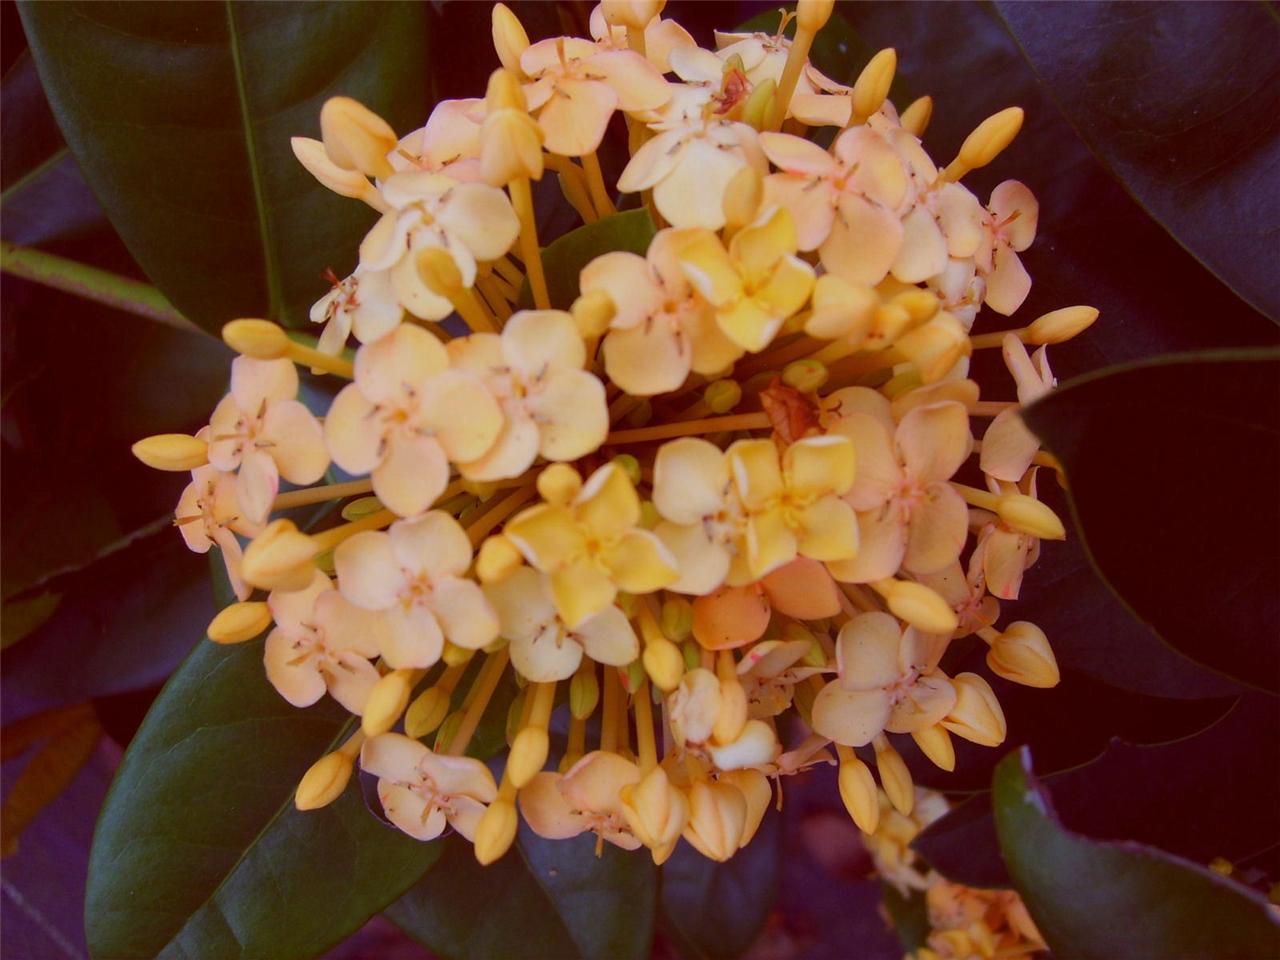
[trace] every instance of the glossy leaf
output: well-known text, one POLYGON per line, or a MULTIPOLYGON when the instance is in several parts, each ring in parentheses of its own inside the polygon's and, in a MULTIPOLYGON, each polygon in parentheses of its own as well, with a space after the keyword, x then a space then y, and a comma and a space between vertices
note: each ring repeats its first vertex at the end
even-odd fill
MULTIPOLYGON (((1136 840, 1204 864, 1220 856, 1234 863, 1251 860, 1275 844, 1275 811, 1280 808, 1280 758, 1275 749, 1259 749, 1259 736, 1280 729, 1280 704, 1266 695, 1254 695, 1239 702, 1224 719, 1198 734, 1166 745, 1140 746, 1114 740, 1102 756, 1086 766, 1044 778, 1060 814, 1076 828, 1097 839, 1136 840), (1248 783, 1245 789, 1230 786, 1248 783)), ((989 793, 967 799, 924 830, 911 846, 948 878, 969 886, 1008 887, 1011 883, 998 847, 989 793)))
POLYGON ((781 870, 781 832, 778 813, 770 809, 751 843, 725 863, 717 863, 703 856, 685 842, 679 843, 674 853, 661 869, 661 912, 677 933, 687 955, 700 960, 725 960, 743 955, 754 943, 763 928, 777 896, 781 870))
POLYGON ((898 889, 887 883, 882 883, 881 888, 885 908, 904 949, 908 954, 912 954, 926 943, 930 928, 924 895, 918 891, 911 891, 910 895, 904 896, 898 889))
POLYGON ((1280 527, 1280 432, 1275 423, 1275 386, 1280 375, 1280 352, 1258 351, 1169 357, 1127 367, 1105 370, 1067 383, 1025 411, 1026 422, 1065 466, 1076 524, 1099 571, 1129 608, 1183 654, 1247 684, 1275 691, 1280 688, 1280 648, 1263 625, 1280 621, 1280 543, 1271 533, 1280 527))
MULTIPOLYGON (((579 275, 583 267, 598 255, 610 251, 629 251, 643 256, 656 230, 647 208, 607 216, 567 233, 544 248, 542 255, 551 306, 558 309, 568 309, 579 294, 579 275)), ((532 306, 527 281, 521 293, 521 304, 525 307, 532 306)))
POLYGON ((411 885, 439 857, 439 848, 414 841, 370 817, 352 785, 334 805, 304 814, 293 807, 293 792, 300 777, 349 724, 349 716, 329 699, 305 711, 289 706, 267 682, 262 665, 262 639, 228 647, 201 642, 163 689, 126 754, 100 816, 92 854, 86 908, 87 936, 93 956, 99 960, 145 957, 310 958, 343 938, 411 885))
POLYGON ((44 86, 68 143, 111 220, 140 265, 181 312, 211 330, 235 316, 267 316, 294 324, 305 322, 305 309, 326 290, 321 275, 327 266, 341 273, 354 265, 356 246, 374 216, 364 204, 332 195, 296 162, 288 142, 292 135, 317 135, 320 104, 338 92, 362 100, 404 133, 425 119, 426 8, 416 4, 205 4, 191 6, 71 3, 22 5, 23 21, 44 86))
POLYGON ((1228 959, 1280 956, 1280 926, 1263 896, 1203 868, 1154 848, 1138 844, 1097 841, 1068 830, 1053 811, 1048 793, 1033 777, 1029 750, 1007 755, 997 770, 993 785, 996 822, 1002 850, 1014 883, 1049 948, 1057 955, 1088 960, 1126 956, 1228 959))
POLYGON ((1250 303, 1280 323, 1280 262, 1274 254, 1280 239, 1280 196, 1273 185, 1280 176, 1280 57, 1276 56, 1278 30, 1274 10, 1261 3, 1218 3, 1129 5, 1001 2, 996 6, 1047 90, 1083 138, 1126 188, 1172 236, 1250 303))

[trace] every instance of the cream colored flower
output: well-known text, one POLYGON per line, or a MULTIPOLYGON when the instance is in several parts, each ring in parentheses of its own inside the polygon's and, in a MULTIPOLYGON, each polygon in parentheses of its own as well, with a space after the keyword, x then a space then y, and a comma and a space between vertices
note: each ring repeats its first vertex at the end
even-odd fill
MULTIPOLYGON (((842 85, 827 77, 806 60, 787 111, 787 117, 792 117, 809 126, 846 126, 850 121, 852 88, 842 85)), ((782 34, 752 33, 736 33, 715 31, 716 56, 726 61, 735 56, 741 59, 747 77, 753 87, 767 80, 780 81, 791 46, 791 40, 782 34)))
POLYGON ((229 580, 238 599, 246 600, 253 591, 240 575, 240 562, 243 552, 236 535, 255 537, 263 525, 251 521, 245 516, 237 497, 235 476, 219 470, 210 464, 191 471, 191 481, 183 491, 175 508, 175 522, 189 550, 203 554, 215 545, 219 547, 229 580))
POLYGON ((501 335, 481 333, 450 341, 447 348, 453 368, 473 372, 499 401, 504 415, 503 431, 488 452, 480 459, 459 464, 459 471, 468 478, 485 481, 516 477, 528 469, 539 455, 551 461, 573 461, 598 449, 608 432, 609 420, 604 387, 594 375, 584 369, 586 349, 573 319, 566 311, 519 311, 508 320, 501 335))
POLYGON ((392 331, 401 322, 403 311, 387 271, 366 271, 358 267, 354 273, 343 280, 334 282, 330 291, 313 305, 310 311, 310 322, 325 325, 317 344, 318 350, 333 355, 341 354, 352 332, 361 343, 371 342, 392 331))
MULTIPOLYGON (((1039 441, 1026 426, 1018 409, 1011 407, 996 415, 983 437, 980 464, 984 473, 999 480, 1016 482, 1022 479, 1039 449, 1039 441)), ((1029 355, 1021 340, 1009 333, 1002 343, 1004 360, 1016 383, 1019 405, 1028 405, 1051 391, 1056 383, 1049 365, 1046 346, 1029 355)))
POLYGON ((811 642, 806 640, 767 640, 757 644, 747 651, 737 665, 738 674, 748 698, 749 714, 752 718, 764 719, 782 714, 792 703, 795 685, 810 677, 822 674, 827 668, 801 665, 802 659, 810 652, 811 642))
POLYGON ((446 348, 430 333, 407 323, 376 342, 362 346, 356 354, 355 381, 338 393, 325 420, 324 436, 335 463, 352 474, 372 474, 374 493, 390 508, 402 516, 412 516, 429 509, 448 483, 449 462, 474 462, 493 448, 505 422, 497 401, 477 378, 465 372, 449 370, 446 348))
POLYGON ((481 180, 479 159, 481 129, 487 108, 483 98, 440 100, 434 107, 426 124, 402 138, 388 159, 397 172, 422 171, 441 174, 461 182, 476 182, 481 180))
POLYGON ((231 392, 220 401, 209 420, 209 462, 218 469, 236 473, 236 497, 248 521, 265 523, 282 477, 292 483, 303 485, 314 483, 323 476, 329 462, 319 421, 296 398, 299 380, 292 360, 260 360, 239 356, 232 363, 231 392))
POLYGON ((360 761, 362 770, 378 778, 378 797, 389 820, 407 834, 421 841, 435 840, 449 825, 469 841, 474 841, 476 830, 487 804, 497 799, 497 788, 493 776, 482 762, 473 758, 449 756, 435 753, 419 742, 399 733, 384 733, 370 739, 362 747, 360 761))
POLYGON ((1017 254, 1026 250, 1034 240, 1038 223, 1038 202, 1028 187, 1018 181, 1008 180, 998 185, 992 192, 988 208, 989 217, 984 225, 990 239, 989 246, 984 244, 978 251, 978 269, 986 278, 985 304, 998 313, 1008 316, 1014 313, 1021 305, 1030 291, 1031 279, 1017 254))
POLYGON ((642 779, 637 765, 613 752, 595 751, 587 754, 564 774, 540 772, 519 792, 519 806, 524 819, 535 833, 547 839, 568 839, 590 830, 605 840, 625 850, 637 850, 642 844, 629 826, 620 795, 624 787, 637 785, 642 779))
MULTIPOLYGON (((661 74, 671 71, 670 55, 678 48, 687 48, 697 46, 694 40, 687 30, 674 20, 655 16, 644 28, 646 58, 661 74)), ((621 51, 629 49, 628 38, 628 27, 621 24, 610 25, 605 18, 602 5, 597 3, 590 13, 589 28, 592 37, 603 50, 621 51)))

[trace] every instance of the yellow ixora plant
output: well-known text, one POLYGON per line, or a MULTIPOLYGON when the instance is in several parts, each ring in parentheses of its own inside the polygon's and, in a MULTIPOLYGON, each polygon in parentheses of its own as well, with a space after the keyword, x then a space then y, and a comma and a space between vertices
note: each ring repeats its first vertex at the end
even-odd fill
POLYGON ((933 105, 926 97, 900 110, 886 98, 897 59, 882 50, 849 88, 818 73, 806 57, 833 4, 799 0, 796 35, 722 34, 713 52, 661 15, 662 2, 603 2, 592 16, 592 36, 530 40, 506 6, 492 11, 498 68, 483 99, 440 102, 422 128, 402 137, 356 101, 335 97, 321 111, 322 141, 294 139, 295 155, 323 184, 380 212, 359 250, 359 266, 315 303, 318 347, 305 347, 265 320, 233 320, 223 334, 235 351, 230 391, 198 434, 147 437, 134 450, 149 466, 192 474, 174 519, 193 551, 218 546, 239 599, 208 627, 213 642, 242 643, 269 629, 263 657, 268 681, 299 708, 328 695, 361 720, 350 741, 312 766, 295 794, 300 810, 333 802, 358 766, 372 778, 389 821, 421 841, 455 829, 487 864, 510 849, 519 817, 546 838, 582 834, 665 860, 681 836, 706 857, 725 861, 751 840, 780 779, 820 762, 839 764, 841 796, 892 882, 929 888, 934 956, 1017 955, 1040 944, 1021 905, 916 875, 906 845, 926 812, 893 740, 908 736, 944 771, 955 768, 954 736, 994 748, 1006 738, 1006 721, 992 686, 976 672, 947 673, 949 644, 976 634, 994 675, 1038 688, 1059 682, 1050 640, 1030 622, 1001 623, 1000 601, 1016 600, 1043 541, 1064 538, 1062 522, 1037 497, 1037 472, 1056 469, 1016 412, 1054 387, 1045 347, 1076 335, 1098 316, 1089 306, 1066 307, 1010 331, 969 335, 979 310, 1014 314, 1031 286, 1018 255, 1034 240, 1038 205, 1025 185, 1007 180, 984 203, 961 183, 966 172, 989 164, 1018 134, 1023 112, 1011 107, 984 121, 943 167, 920 144, 933 105), (575 302, 550 303, 530 185, 551 172, 585 224, 614 214, 616 197, 647 208, 658 227, 645 255, 603 249, 582 269, 575 302), (500 778, 466 753, 507 670, 522 689, 507 725, 510 751, 500 778), (968 372, 973 349, 1001 347, 1012 379, 990 386, 1018 400, 983 400, 968 372), (632 156, 612 190, 595 155, 609 124, 627 125, 632 156), (343 524, 309 535, 280 514, 301 505, 347 499, 343 524), (321 418, 298 402, 298 367, 346 382, 321 418), (547 769, 557 699, 568 700, 567 743, 557 770, 547 769), (356 479, 316 485, 331 462, 356 479), (526 282, 534 309, 517 309, 526 282))

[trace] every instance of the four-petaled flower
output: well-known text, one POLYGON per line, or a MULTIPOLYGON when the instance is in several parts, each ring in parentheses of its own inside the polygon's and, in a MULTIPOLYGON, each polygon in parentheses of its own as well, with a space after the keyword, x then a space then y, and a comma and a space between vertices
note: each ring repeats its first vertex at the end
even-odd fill
POLYGON ((214 544, 219 547, 230 582, 238 599, 246 600, 252 591, 240 574, 239 567, 243 552, 236 535, 255 537, 263 525, 251 521, 245 516, 237 497, 235 476, 208 464, 192 471, 192 479, 181 495, 175 510, 175 521, 188 548, 197 553, 207 553, 214 544))
POLYGON ((614 752, 594 751, 587 754, 565 773, 539 772, 519 793, 520 811, 531 829, 540 836, 549 839, 568 839, 590 830, 603 839, 623 849, 636 851, 642 844, 630 827, 619 795, 622 788, 641 782, 639 766, 614 752))
POLYGON ((486 806, 497 798, 497 789, 493 776, 482 762, 473 758, 437 754, 418 741, 399 733, 385 733, 369 739, 362 748, 360 762, 364 771, 378 778, 377 792, 384 811, 394 825, 417 840, 435 840, 449 825, 469 841, 474 841, 476 831, 486 806))
POLYGON ((403 311, 386 271, 367 271, 359 267, 352 275, 340 281, 334 281, 332 289, 312 306, 310 316, 311 322, 325 325, 317 344, 318 350, 333 355, 339 355, 353 332, 360 343, 369 343, 393 331, 402 319, 403 311))

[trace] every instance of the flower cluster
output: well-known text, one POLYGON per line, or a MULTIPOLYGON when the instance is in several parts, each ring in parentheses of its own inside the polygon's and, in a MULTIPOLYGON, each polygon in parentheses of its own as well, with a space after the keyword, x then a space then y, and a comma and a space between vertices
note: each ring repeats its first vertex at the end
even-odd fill
MULTIPOLYGON (((722 862, 751 840, 781 778, 818 763, 839 763, 841 793, 856 824, 875 839, 918 804, 911 777, 893 739, 909 736, 937 767, 955 767, 954 737, 994 748, 1007 734, 996 692, 951 643, 979 637, 990 672, 1012 682, 1050 688, 1060 679, 1049 640, 1030 622, 997 623, 1045 541, 1065 536, 1059 518, 1037 498, 1037 471, 1057 466, 1019 419, 1018 408, 1054 387, 1044 348, 1081 332, 1098 312, 1069 306, 1008 332, 969 334, 980 310, 1012 315, 1031 284, 1019 256, 1036 234, 1037 202, 1025 185, 1007 180, 984 202, 959 181, 996 157, 1018 132, 1023 114, 1013 107, 983 122, 941 169, 920 145, 932 104, 926 97, 900 112, 886 98, 895 67, 894 51, 881 51, 849 88, 823 76, 806 57, 832 3, 800 0, 794 34, 720 34, 713 52, 661 15, 662 2, 603 2, 592 16, 592 36, 531 40, 502 3, 492 13, 498 68, 483 99, 440 102, 423 127, 402 137, 358 102, 334 97, 320 113, 321 140, 295 139, 295 155, 324 185, 381 213, 359 248, 359 266, 315 303, 316 346, 264 320, 235 320, 223 332, 235 350, 230 391, 198 434, 149 437, 134 448, 148 465, 192 473, 175 518, 193 551, 218 546, 238 598, 209 625, 215 643, 265 638, 265 676, 288 702, 303 708, 328 695, 360 719, 358 729, 310 769, 295 795, 300 810, 331 803, 358 768, 374 779, 388 820, 423 841, 453 827, 487 864, 510 849, 519 816, 545 838, 585 833, 663 861, 681 839, 722 862), (581 270, 575 299, 552 304, 532 205, 533 184, 551 173, 585 225, 614 214, 616 202, 648 210, 657 229, 644 255, 604 249, 581 270), (1018 400, 985 401, 967 371, 973 349, 1001 347, 1018 400), (511 746, 499 778, 467 749, 496 712, 511 746), (630 158, 611 190, 596 154, 609 129, 629 132, 630 158), (341 386, 320 418, 298 400, 298 366, 341 386), (343 523, 310 533, 295 526, 295 507, 342 500, 343 523), (498 691, 519 688, 508 714, 498 691)), ((934 905, 960 937, 1004 937, 991 912, 1004 909, 1011 935, 1029 935, 1023 914, 972 891, 943 890, 934 905)), ((934 951, 956 956, 947 932, 934 951)))

